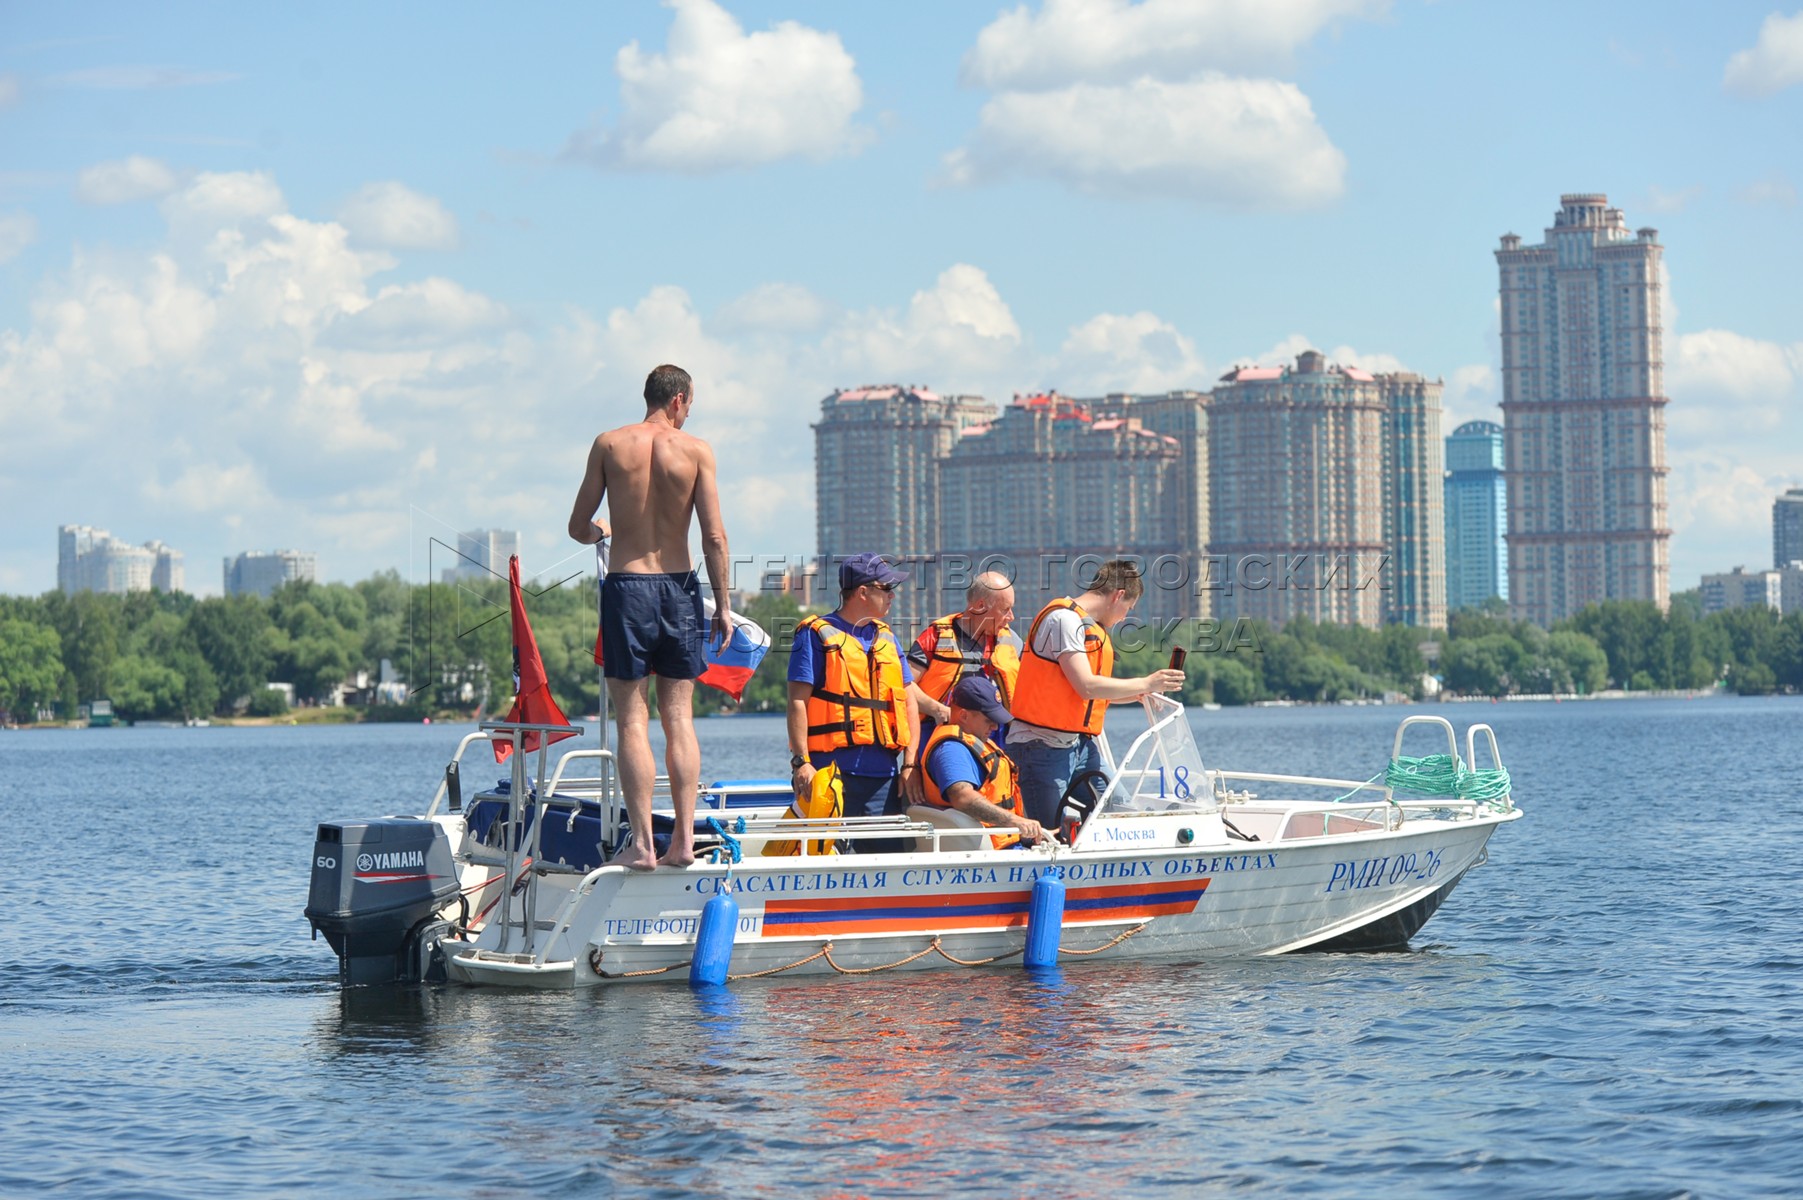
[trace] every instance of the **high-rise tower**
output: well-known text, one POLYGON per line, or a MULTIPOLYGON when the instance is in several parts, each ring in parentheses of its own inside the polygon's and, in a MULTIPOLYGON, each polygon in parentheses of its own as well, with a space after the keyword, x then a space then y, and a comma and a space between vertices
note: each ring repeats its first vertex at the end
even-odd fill
POLYGON ((1447 566, 1447 610, 1478 607, 1492 597, 1508 600, 1507 547, 1503 537, 1507 526, 1507 492, 1504 475, 1504 432, 1501 426, 1485 420, 1462 423, 1445 441, 1445 543, 1447 566))
POLYGON ((1445 601, 1440 414, 1441 383, 1408 373, 1374 375, 1355 366, 1330 365, 1322 354, 1311 349, 1297 356, 1295 367, 1240 367, 1223 376, 1208 402, 1209 551, 1220 574, 1214 608, 1222 617, 1253 617, 1280 624, 1298 616, 1325 623, 1445 626, 1445 601))
POLYGON ((822 400, 820 420, 814 425, 818 552, 822 560, 821 586, 831 604, 837 597, 836 559, 869 551, 896 557, 912 579, 895 597, 888 623, 898 626, 942 615, 938 573, 940 506, 939 465, 965 427, 993 418, 994 408, 978 396, 943 397, 925 388, 891 385, 839 390, 822 400))
POLYGON ((1594 603, 1610 599, 1641 599, 1667 606, 1669 591, 1660 268, 1662 249, 1652 228, 1630 232, 1622 214, 1600 194, 1567 194, 1542 244, 1525 246, 1515 234, 1504 235, 1495 254, 1499 269, 1508 519, 1509 599, 1516 613, 1545 626, 1594 603))

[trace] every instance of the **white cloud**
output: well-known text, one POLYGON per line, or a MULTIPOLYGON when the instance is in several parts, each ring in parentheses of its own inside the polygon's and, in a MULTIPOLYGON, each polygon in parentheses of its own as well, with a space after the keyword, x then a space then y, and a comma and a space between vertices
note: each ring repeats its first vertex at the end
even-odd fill
POLYGON ((152 503, 191 513, 240 512, 264 508, 270 503, 270 498, 257 469, 248 462, 229 467, 212 464, 198 464, 186 467, 171 483, 164 485, 157 476, 146 480, 143 489, 144 497, 152 503))
POLYGON ((1141 75, 1172 79, 1207 68, 1228 69, 1282 65, 1296 48, 1338 19, 1380 17, 1388 8, 1388 0, 1141 0, 1048 0, 1036 14, 1024 5, 1004 13, 983 29, 963 61, 961 77, 968 84, 993 89, 1041 89, 1058 87, 1077 78, 1097 82, 1125 82, 1141 75))
POLYGON ((339 210, 338 218, 359 241, 379 246, 403 249, 438 249, 454 247, 458 243, 459 231, 456 219, 437 199, 416 192, 397 181, 368 183, 351 196, 339 210))
POLYGON ((984 390, 1003 395, 1010 381, 1018 387, 1023 339, 1013 313, 982 269, 961 262, 942 271, 932 287, 915 292, 904 314, 877 308, 850 313, 824 337, 822 347, 826 362, 839 368, 838 381, 853 383, 895 382, 928 383, 941 388, 984 390))
POLYGON ((1673 531, 1673 587, 1693 587, 1701 572, 1725 570, 1734 565, 1762 566, 1770 556, 1770 517, 1773 495, 1797 482, 1796 447, 1803 432, 1803 341, 1781 344, 1713 328, 1669 340, 1666 391, 1672 400, 1666 410, 1670 464, 1670 518, 1673 531))
POLYGON ((1308 349, 1321 352, 1331 365, 1352 366, 1374 373, 1405 372, 1410 370, 1398 357, 1384 352, 1360 352, 1349 345, 1343 344, 1328 349, 1301 333, 1292 333, 1262 354, 1249 360, 1236 358, 1236 362, 1251 362, 1262 365, 1293 366, 1297 356, 1308 349))
POLYGON ((1735 197, 1742 202, 1752 206, 1770 205, 1781 207, 1794 207, 1798 201, 1797 188, 1784 175, 1775 172, 1765 178, 1757 180, 1738 191, 1735 197))
POLYGON ((9 262, 37 239, 37 223, 30 214, 23 212, 0 214, 0 263, 9 262))
POLYGON ((1771 565, 1771 514, 1774 497, 1797 479, 1794 470, 1783 463, 1748 463, 1739 455, 1694 453, 1674 457, 1668 487, 1670 524, 1673 531, 1671 584, 1674 591, 1696 587, 1703 573, 1725 571, 1737 565, 1759 568, 1771 565))
POLYGON ((1234 78, 1212 73, 1193 81, 1172 84, 1145 78, 1121 87, 1081 84, 1053 92, 1003 93, 986 102, 971 143, 947 157, 947 175, 953 183, 974 183, 1033 174, 1061 180, 1080 190, 1127 196, 1154 194, 1202 203, 1241 207, 1309 208, 1334 200, 1342 191, 1346 160, 1316 122, 1310 101, 1295 85, 1279 81, 1234 78))
POLYGON ((81 171, 76 184, 76 197, 83 202, 98 205, 113 205, 135 202, 164 195, 175 190, 181 184, 177 174, 164 161, 144 156, 134 155, 123 159, 98 163, 81 171))
POLYGON ((51 587, 55 559, 31 531, 71 518, 55 508, 76 492, 89 502, 85 517, 135 539, 161 537, 198 563, 251 547, 285 545, 318 552, 336 577, 356 578, 391 565, 425 567, 424 539, 408 541, 409 512, 429 512, 454 529, 498 525, 521 530, 530 571, 561 560, 570 550, 562 528, 592 433, 638 419, 643 375, 660 360, 683 364, 698 381, 693 431, 714 443, 734 550, 798 556, 813 553, 812 433, 818 400, 838 385, 898 381, 994 398, 1047 384, 1090 392, 1206 385, 1207 377, 1192 339, 1153 312, 1105 313, 1075 322, 1055 349, 1035 349, 996 283, 976 264, 955 262, 863 307, 851 308, 787 282, 762 285, 704 318, 685 289, 664 285, 592 313, 575 307, 549 328, 520 321, 500 302, 448 276, 383 284, 397 258, 359 249, 340 223, 293 213, 270 175, 218 172, 197 177, 162 200, 166 236, 143 250, 85 247, 38 281, 20 327, 0 330, 0 428, 7 429, 8 470, 0 475, 0 507, 16 517, 0 529, 0 558, 32 564, 15 590, 51 587))
POLYGON ((1060 348, 1054 377, 1065 394, 1094 395, 1115 391, 1154 393, 1183 388, 1205 390, 1212 382, 1192 340, 1151 312, 1143 311, 1131 314, 1101 313, 1072 328, 1060 348))
POLYGON ((328 339, 334 345, 392 350, 425 345, 443 345, 502 326, 509 319, 505 306, 485 296, 469 291, 451 280, 435 277, 415 283, 385 286, 368 304, 337 317, 328 339))
POLYGON ((1674 400, 1668 409, 1668 423, 1674 443, 1684 446, 1730 445, 1743 443, 1749 433, 1769 435, 1782 425, 1795 406, 1798 376, 1803 373, 1803 341, 1787 346, 1751 338, 1725 330, 1706 330, 1676 337, 1673 357, 1667 366, 1667 391, 1674 400))
POLYGON ((713 325, 724 333, 772 332, 793 334, 811 332, 820 328, 829 315, 829 306, 807 288, 793 283, 773 282, 760 285, 722 306, 715 315, 713 325))
POLYGON ((56 77, 54 82, 67 86, 103 90, 152 90, 233 82, 241 78, 239 74, 222 71, 205 71, 163 66, 132 65, 89 68, 66 73, 56 77))
POLYGON ((270 218, 284 210, 286 201, 270 175, 260 172, 201 173, 183 189, 168 196, 161 208, 172 225, 215 231, 247 221, 270 218))
POLYGON ((1448 434, 1457 426, 1471 420, 1486 420, 1500 422, 1500 413, 1497 408, 1500 398, 1500 384, 1494 369, 1489 364, 1468 364, 1456 368, 1446 377, 1442 400, 1444 412, 1443 427, 1448 434))
POLYGON ((1704 193, 1705 189, 1702 185, 1697 184, 1670 191, 1655 185, 1649 186, 1643 206, 1654 213, 1666 214, 1681 212, 1704 193))
POLYGON ((758 165, 790 158, 825 159, 858 149, 870 136, 851 122, 864 100, 854 61, 837 36, 788 21, 749 36, 731 15, 711 0, 665 0, 675 11, 664 53, 647 53, 633 41, 615 55, 624 113, 615 127, 584 130, 571 137, 564 156, 607 168, 701 172, 758 165))
POLYGON ((1748 97, 1766 97, 1803 81, 1803 10, 1787 17, 1780 13, 1772 13, 1763 21, 1757 43, 1751 48, 1737 52, 1729 60, 1724 71, 1723 86, 1731 92, 1748 97))

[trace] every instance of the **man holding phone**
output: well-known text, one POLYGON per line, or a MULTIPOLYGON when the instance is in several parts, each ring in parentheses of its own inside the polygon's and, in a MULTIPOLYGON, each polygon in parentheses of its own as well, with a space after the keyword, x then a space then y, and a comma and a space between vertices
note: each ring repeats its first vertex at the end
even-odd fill
POLYGON ((1025 815, 1045 826, 1056 827, 1060 800, 1072 779, 1103 766, 1097 740, 1109 702, 1135 699, 1149 692, 1167 693, 1181 689, 1185 676, 1175 665, 1138 678, 1113 678, 1113 647, 1108 632, 1129 614, 1143 594, 1143 580, 1131 560, 1110 560, 1101 566, 1089 588, 1077 597, 1055 599, 1035 617, 1026 639, 1007 741, 1007 751, 1017 765, 1025 815))

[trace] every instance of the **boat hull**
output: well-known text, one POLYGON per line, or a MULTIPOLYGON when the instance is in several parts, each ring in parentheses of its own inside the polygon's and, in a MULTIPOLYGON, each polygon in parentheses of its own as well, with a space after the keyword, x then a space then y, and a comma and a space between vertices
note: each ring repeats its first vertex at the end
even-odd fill
POLYGON ((1485 861, 1486 843, 1497 826, 1520 815, 1510 811, 1471 819, 1410 821, 1397 830, 1219 846, 1048 853, 1015 850, 749 859, 739 864, 637 873, 613 867, 547 884, 531 942, 520 927, 485 929, 476 946, 491 952, 528 952, 545 966, 533 972, 450 945, 447 973, 462 983, 562 987, 682 979, 693 954, 703 906, 716 893, 730 894, 740 909, 730 963, 731 977, 907 970, 1018 961, 1026 936, 1028 898, 1035 878, 1056 866, 1067 888, 1061 943, 1067 959, 1254 956, 1304 950, 1377 949, 1406 943, 1469 870, 1485 861))

